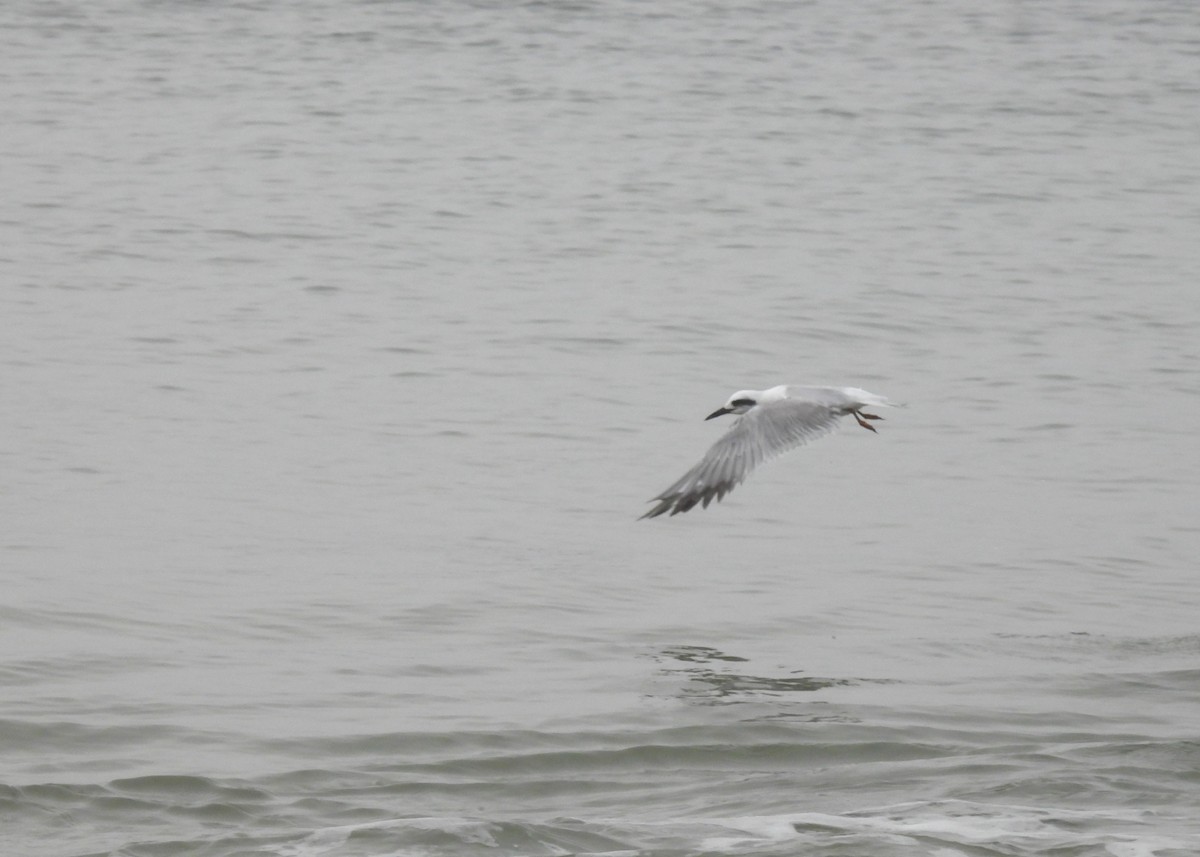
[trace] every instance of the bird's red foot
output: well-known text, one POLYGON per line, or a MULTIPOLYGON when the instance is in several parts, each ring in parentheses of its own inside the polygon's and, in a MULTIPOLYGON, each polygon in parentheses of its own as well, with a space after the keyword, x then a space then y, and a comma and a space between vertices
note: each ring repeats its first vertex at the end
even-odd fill
POLYGON ((877 432, 874 426, 863 420, 879 420, 883 419, 882 417, 857 411, 853 412, 857 422, 860 426, 873 432, 877 432))

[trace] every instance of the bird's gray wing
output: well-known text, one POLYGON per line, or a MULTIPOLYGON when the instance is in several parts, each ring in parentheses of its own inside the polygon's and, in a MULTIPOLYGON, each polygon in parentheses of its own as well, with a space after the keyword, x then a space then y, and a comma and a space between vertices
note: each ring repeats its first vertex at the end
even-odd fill
POLYGON ((757 406, 738 419, 728 431, 708 451, 702 460, 671 486, 652 500, 659 504, 641 517, 655 517, 668 512, 673 515, 690 510, 699 502, 706 508, 714 498, 719 501, 736 486, 742 482, 757 465, 779 454, 830 432, 844 412, 825 405, 796 399, 785 399, 757 406))

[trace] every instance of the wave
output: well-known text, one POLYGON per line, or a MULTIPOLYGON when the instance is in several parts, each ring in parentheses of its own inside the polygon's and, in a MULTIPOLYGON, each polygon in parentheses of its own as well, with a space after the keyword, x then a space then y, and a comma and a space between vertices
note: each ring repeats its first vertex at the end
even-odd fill
POLYGON ((457 855, 602 855, 613 857, 672 857, 692 854, 753 855, 912 857, 931 854, 940 857, 1007 857, 1011 855, 1071 855, 1075 857, 1180 857, 1200 844, 1195 822, 1136 810, 1118 812, 1035 807, 951 800, 905 803, 838 814, 809 812, 776 815, 682 819, 648 822, 562 818, 546 822, 501 821, 462 817, 397 819, 324 828, 265 852, 285 857, 348 857, 352 855, 383 854, 434 857, 457 855))

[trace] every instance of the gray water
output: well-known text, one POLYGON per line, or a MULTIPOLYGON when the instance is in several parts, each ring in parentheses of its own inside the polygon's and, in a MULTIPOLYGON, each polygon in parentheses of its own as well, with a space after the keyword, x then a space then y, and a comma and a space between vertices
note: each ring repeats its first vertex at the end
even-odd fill
POLYGON ((0 466, 0 854, 29 856, 672 855, 1191 857, 1200 851, 1200 597, 1197 584, 1200 391, 1200 15, 1192 2, 621 2, 15 2, 0 8, 3 182, 0 198, 0 466), (703 418, 736 390, 782 383, 853 384, 907 403, 870 434, 854 426, 765 466, 721 504, 672 518, 635 520, 724 430, 703 418))

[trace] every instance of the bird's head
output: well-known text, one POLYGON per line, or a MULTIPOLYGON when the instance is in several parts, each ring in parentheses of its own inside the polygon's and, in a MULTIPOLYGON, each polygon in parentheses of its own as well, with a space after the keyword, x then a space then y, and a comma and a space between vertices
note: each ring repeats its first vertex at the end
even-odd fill
POLYGON ((742 390, 733 394, 721 409, 717 410, 704 419, 709 420, 730 413, 741 415, 757 405, 759 401, 759 393, 755 391, 742 390))

